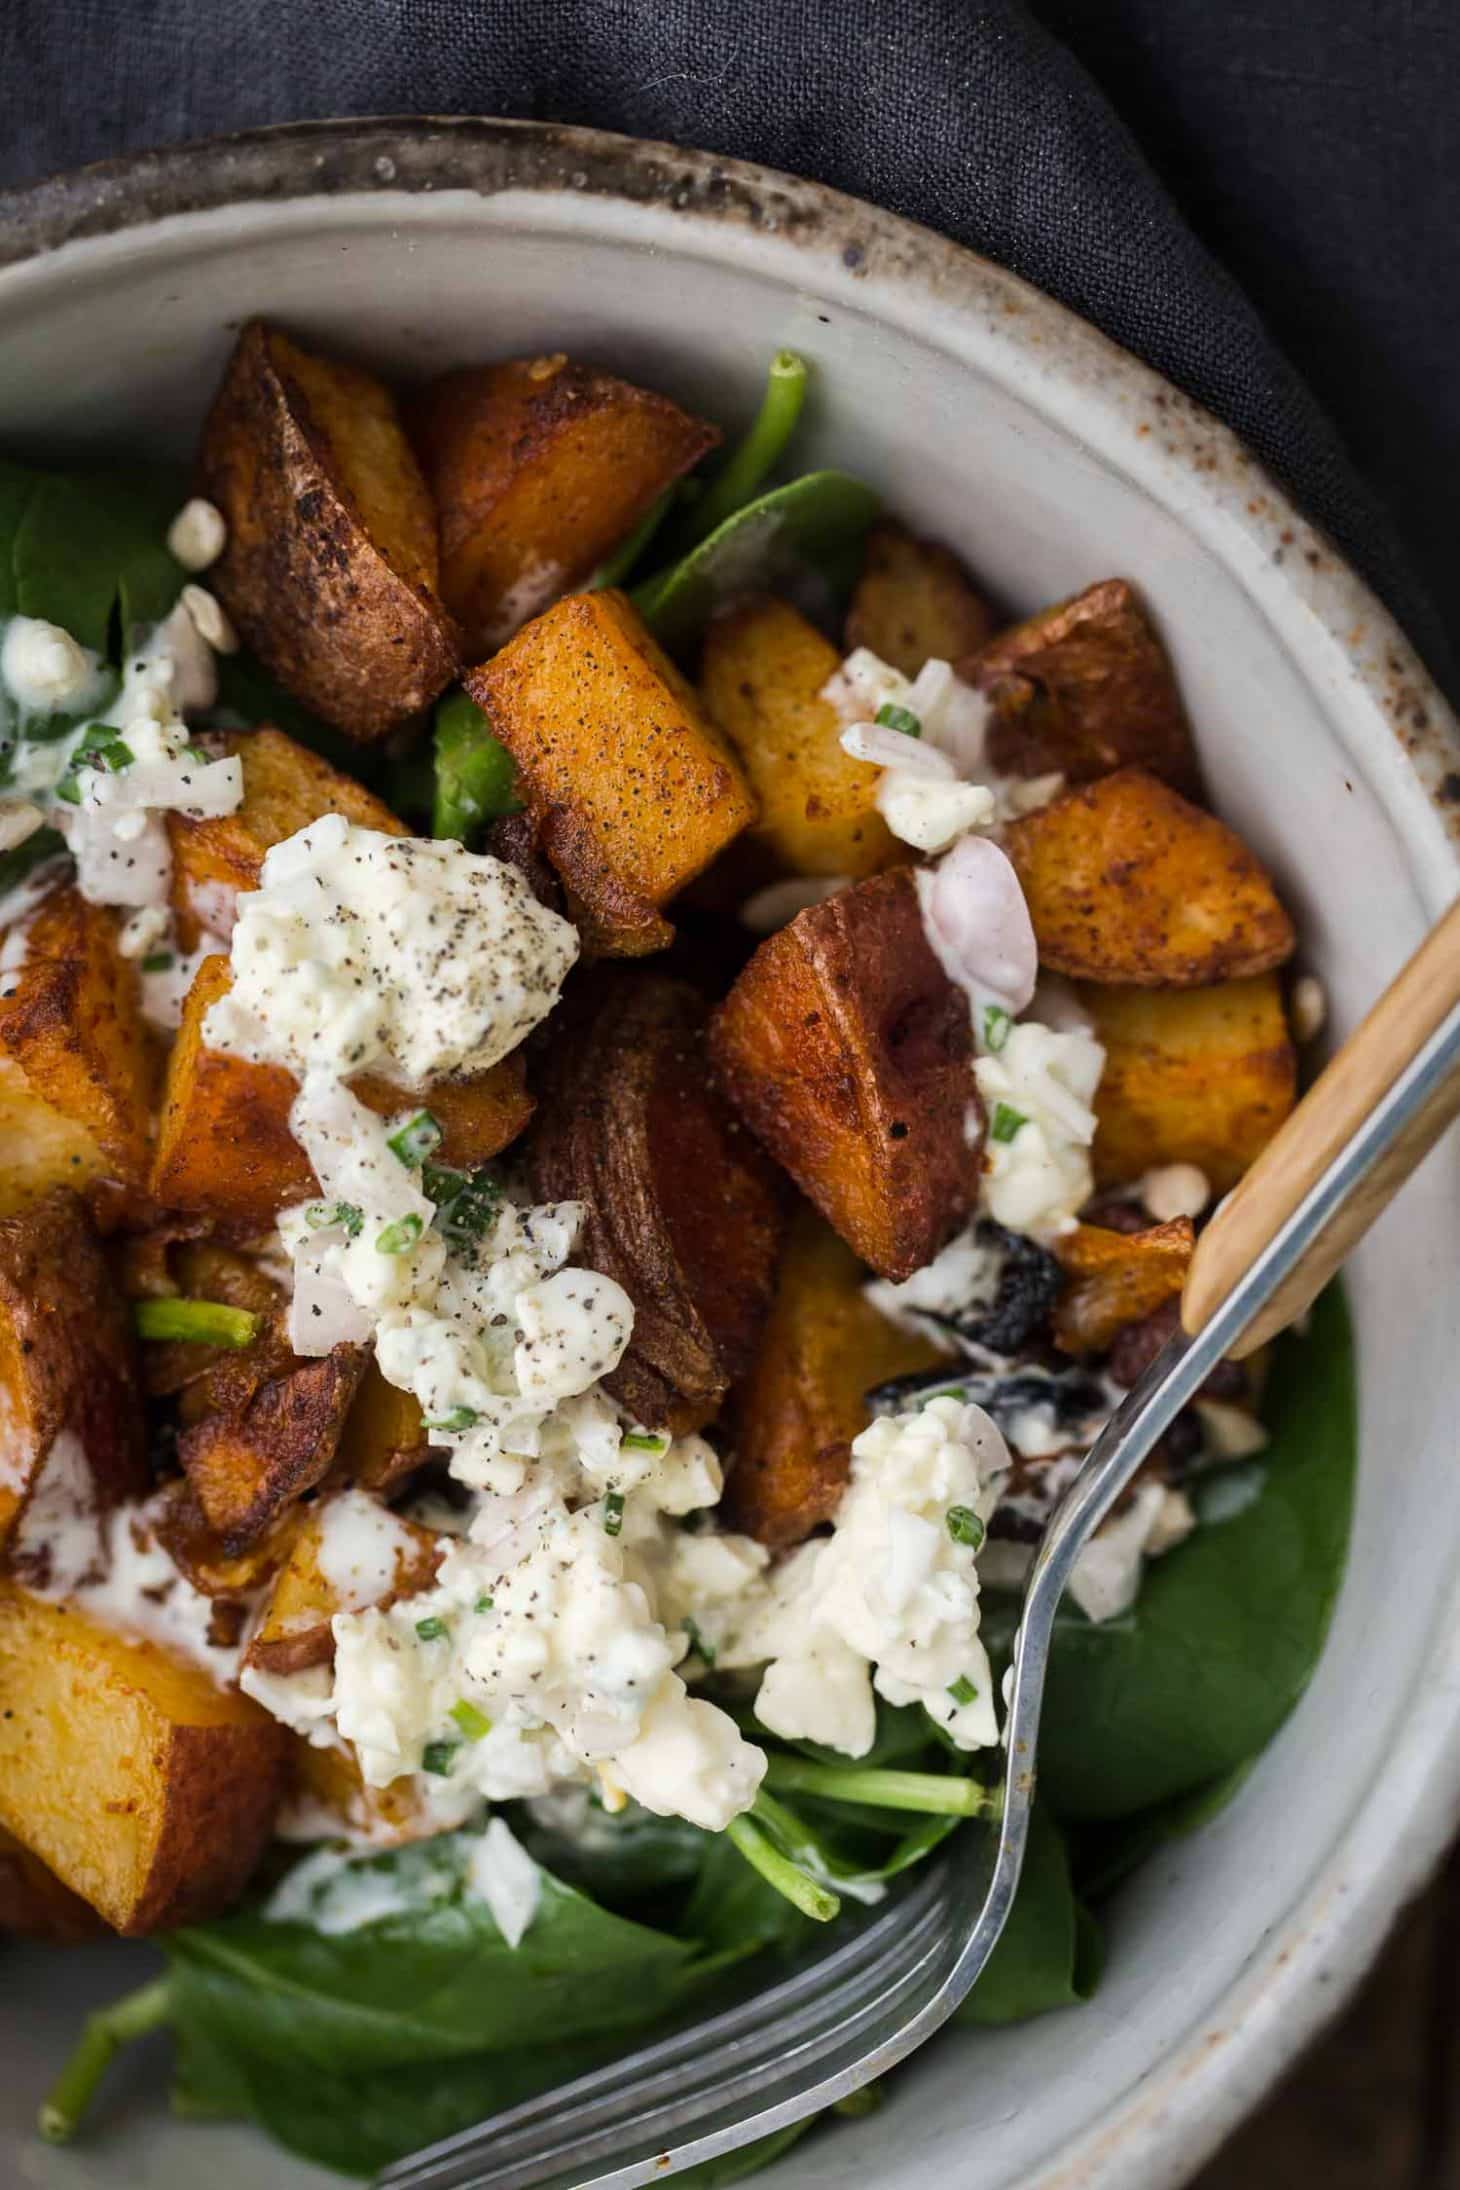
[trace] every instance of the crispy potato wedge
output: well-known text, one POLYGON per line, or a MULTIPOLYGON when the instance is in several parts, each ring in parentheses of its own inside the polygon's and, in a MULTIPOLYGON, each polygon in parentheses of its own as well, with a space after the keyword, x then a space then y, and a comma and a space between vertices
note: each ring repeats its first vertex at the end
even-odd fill
MULTIPOLYGON (((228 961, 220 955, 204 960, 185 1001, 182 1022, 167 1062, 151 1185, 152 1196, 166 1208, 200 1212, 240 1238, 256 1237, 270 1229, 280 1208, 319 1191, 311 1167, 289 1129, 289 1111, 298 1088, 292 1075, 281 1067, 262 1065, 206 1048, 201 1034, 206 1013, 231 984, 228 961)), ((469 1170, 489 1160, 518 1135, 531 1113, 523 1060, 517 1053, 482 1074, 436 1082, 425 1099, 443 1128, 440 1161, 469 1170)), ((348 1083, 364 1105, 385 1117, 420 1107, 423 1099, 369 1073, 348 1083)))
POLYGON ((845 650, 867 648, 912 679, 932 658, 956 664, 986 645, 997 628, 997 619, 988 601, 974 587, 958 558, 944 545, 916 538, 897 523, 883 519, 868 532, 862 568, 845 621, 845 650))
POLYGON ((206 1918, 233 1902, 267 1844, 283 1788, 288 1742, 286 1732, 244 1696, 217 1690, 206 1674, 148 1642, 127 1640, 72 1607, 44 1601, 7 1582, 0 1585, 0 1823, 117 1931, 135 1936, 206 1918))
POLYGON ((771 1310, 753 1364, 731 1397, 728 1412, 733 1453, 722 1510, 726 1524, 777 1550, 799 1542, 835 1513, 849 1474, 851 1441, 868 1425, 867 1390, 886 1379, 933 1367, 945 1357, 931 1341, 901 1332, 864 1299, 865 1272, 855 1255, 815 1211, 803 1204, 792 1221, 771 1310))
POLYGON ((468 654, 475 659, 499 647, 527 620, 587 579, 603 558, 629 534, 659 495, 721 440, 720 429, 687 413, 665 397, 558 354, 451 372, 425 387, 410 406, 408 424, 440 514, 442 595, 463 629, 468 654))
MULTIPOLYGON (((321 1498, 304 1516, 294 1536, 289 1555, 276 1576, 245 1654, 244 1664, 273 1675, 288 1675, 334 1662, 334 1643, 331 1622, 335 1612, 385 1606, 430 1588, 445 1547, 445 1539, 394 1514, 358 1490, 321 1498), (336 1572, 330 1549, 333 1518, 350 1507, 373 1509, 366 1517, 373 1527, 364 1546, 365 1558, 353 1574, 336 1572)), ((357 1525, 350 1514, 346 1527, 357 1525)))
POLYGON ((314 354, 257 320, 240 335, 204 428, 199 458, 199 491, 220 507, 228 526, 227 546, 208 578, 248 646, 287 689, 324 719, 361 741, 382 737, 426 708, 456 673, 458 637, 439 597, 436 512, 388 388, 360 368, 314 354))
POLYGON ((28 921, 24 958, 17 970, 7 975, 0 1010, 0 1050, 18 1066, 37 1097, 86 1135, 101 1152, 107 1174, 130 1189, 145 1181, 155 1072, 136 967, 119 953, 117 916, 111 910, 88 903, 73 886, 51 891, 28 921))
POLYGON ((0 1932, 57 1945, 76 1944, 105 1935, 106 1927, 97 1912, 65 1886, 39 1859, 4 1830, 0 1828, 0 1932))
POLYGON ((1054 1243, 1054 1252, 1071 1281, 1056 1306, 1052 1322, 1055 1343, 1066 1352, 1079 1355, 1103 1351, 1127 1328, 1140 1322, 1180 1293, 1194 1249, 1195 1233, 1190 1219, 1180 1218, 1132 1234, 1083 1224, 1054 1243))
MULTIPOLYGON (((276 1374, 265 1374, 246 1398, 241 1394, 181 1433, 177 1455, 206 1520, 231 1557, 261 1538, 282 1512, 329 1474, 341 1430, 363 1373, 364 1359, 361 1348, 341 1345, 323 1358, 297 1361, 276 1374)), ((214 1376, 228 1374, 222 1363, 214 1376)))
POLYGON ((1094 1149, 1096 1180, 1101 1186, 1135 1181, 1149 1168, 1179 1161, 1199 1165, 1217 1194, 1226 1192, 1243 1175, 1293 1108, 1297 1089, 1297 1060, 1287 1027, 1279 979, 1270 973, 1208 987, 1178 990, 1086 987, 1079 997, 1107 1054, 1094 1105, 1098 1121, 1094 1149))
POLYGON ((432 1452, 418 1400, 385 1380, 372 1356, 367 1364, 337 1446, 334 1473, 340 1480, 384 1496, 391 1496, 425 1464, 432 1452))
POLYGON ((408 1774, 382 1788, 365 1784, 352 1746, 320 1748, 294 1736, 291 1754, 292 1798, 312 1836, 326 1837, 341 1829, 380 1848, 402 1845, 440 1833, 440 1822, 420 1796, 418 1778, 408 1774))
POLYGON ((866 880, 803 912, 760 945, 712 1020, 711 1054, 731 1099, 759 1139, 859 1256, 883 1276, 901 1280, 928 1262, 959 1228, 975 1201, 983 1135, 965 1129, 977 1109, 970 1069, 971 1033, 967 1002, 941 969, 928 944, 911 875, 901 868, 866 880))
POLYGON ((862 877, 907 857, 874 806, 881 770, 844 753, 840 744, 841 721, 821 690, 840 665, 836 651, 794 606, 768 596, 751 598, 710 623, 703 651, 700 691, 704 706, 739 756, 760 811, 744 842, 769 854, 770 873, 862 877))
POLYGON ((228 1553, 216 1531, 210 1528, 193 1488, 184 1477, 173 1482, 151 1508, 153 1532, 190 1584, 203 1595, 243 1605, 268 1583, 283 1564, 307 1509, 289 1506, 259 1537, 237 1554, 228 1553))
POLYGON ((613 1278, 627 1290, 636 1308, 632 1346, 605 1383, 645 1426, 679 1432, 703 1426, 750 1360, 771 1292, 783 1225, 782 1195, 773 1169, 711 1082, 704 1046, 705 1005, 688 985, 653 973, 605 968, 562 1025, 549 1060, 542 1110, 528 1153, 533 1192, 542 1200, 582 1199, 588 1211, 577 1253, 586 1267, 613 1278))
MULTIPOLYGON (((144 1493, 148 1484, 136 1352, 125 1304, 116 1290, 84 1208, 75 1196, 59 1188, 27 1209, 0 1220, 0 1557, 31 1499, 55 1469, 57 1487, 100 1511, 144 1493)), ((47 1555, 42 1542, 26 1550, 31 1561, 47 1555)))
POLYGON ((673 932, 660 909, 755 817, 755 802, 739 763, 689 685, 659 647, 624 594, 607 590, 567 597, 523 629, 496 657, 468 673, 463 682, 517 762, 520 791, 538 827, 541 850, 560 875, 587 948, 600 954, 637 955, 666 946, 673 932))
POLYGON ((993 764, 1004 773, 1031 777, 1060 770, 1073 785, 1088 782, 1122 767, 1140 765, 1188 797, 1200 797, 1201 777, 1196 750, 1170 660, 1138 595, 1127 582, 1112 578, 1003 632, 957 666, 961 675, 990 695, 994 710, 988 746, 993 764))
POLYGON ((0 1216, 22 1209, 59 1186, 81 1191, 105 1179, 111 1166, 93 1134, 81 1123, 64 1115, 38 1094, 14 1059, 0 1051, 0 1206, 0 1216))
POLYGON ((1042 968, 1098 983, 1159 987, 1193 987, 1260 974, 1282 964, 1296 948, 1293 926, 1265 870, 1234 831, 1186 801, 1146 770, 1128 767, 1065 795, 1008 826, 1004 843, 1028 901, 1042 968))
POLYGON ((209 750, 239 757, 243 776, 243 801, 231 815, 211 819, 193 819, 175 812, 166 816, 173 861, 172 898, 182 947, 194 949, 205 930, 224 937, 230 934, 236 894, 257 889, 263 859, 270 848, 326 814, 341 813, 349 822, 390 836, 408 833, 393 812, 362 785, 276 729, 265 727, 249 732, 215 733, 209 750))

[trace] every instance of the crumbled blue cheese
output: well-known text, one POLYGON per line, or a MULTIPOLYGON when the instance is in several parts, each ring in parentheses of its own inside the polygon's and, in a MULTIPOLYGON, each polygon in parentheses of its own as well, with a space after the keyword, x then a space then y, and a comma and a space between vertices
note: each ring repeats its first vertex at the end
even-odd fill
POLYGON ((343 1076, 376 1069, 415 1089, 448 1072, 482 1072, 512 1051, 546 1017, 579 950, 572 924, 540 904, 516 868, 453 842, 392 837, 328 814, 268 851, 257 889, 241 899, 231 945, 232 989, 209 1013, 204 1036, 212 1046, 304 1074, 343 1076))

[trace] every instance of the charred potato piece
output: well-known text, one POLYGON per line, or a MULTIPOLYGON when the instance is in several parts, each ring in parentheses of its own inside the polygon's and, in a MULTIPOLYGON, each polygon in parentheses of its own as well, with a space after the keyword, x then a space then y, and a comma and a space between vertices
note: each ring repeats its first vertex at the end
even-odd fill
POLYGON ((1121 1332, 1145 1319, 1181 1292, 1196 1240, 1190 1219, 1181 1218, 1134 1233, 1123 1233, 1084 1223, 1056 1242, 1054 1250, 1070 1281, 1055 1309, 1052 1326, 1056 1345, 1066 1352, 1078 1355, 1105 1351, 1121 1332))
POLYGON ((241 1394, 185 1431, 178 1440, 178 1457, 206 1520, 228 1555, 237 1554, 259 1539, 284 1510, 328 1475, 341 1431, 364 1369, 361 1349, 342 1345, 323 1358, 299 1361, 263 1378, 247 1396, 241 1394))
POLYGON ((236 1900, 268 1841, 283 1788, 289 1736, 246 1697, 217 1689, 206 1674, 150 1643, 125 1639, 72 1607, 41 1600, 10 1583, 0 1584, 0 1823, 117 1931, 135 1936, 207 1918, 236 1900))
POLYGON ((241 1552, 230 1554, 208 1523, 193 1488, 184 1477, 169 1485, 164 1495, 151 1507, 153 1533, 194 1589, 209 1597, 243 1605, 267 1583, 287 1559, 295 1534, 304 1517, 302 1509, 292 1506, 241 1552))
POLYGON ((102 1511, 145 1492, 148 1482, 135 1348, 126 1312, 81 1203, 65 1190, 56 1190, 32 1207, 0 1220, 0 1554, 12 1536, 29 1500, 51 1466, 64 1471, 67 1487, 102 1511))
POLYGON ((1294 929, 1263 866, 1233 830, 1189 803, 1144 769, 1128 768, 1066 794, 1009 826, 1004 842, 1029 906, 1042 968, 1098 983, 1158 987, 1193 987, 1260 974, 1282 964, 1295 949, 1294 929))
POLYGON ((1297 1065, 1277 976, 1266 974, 1207 987, 1183 990, 1088 987, 1079 998, 1107 1055, 1094 1106, 1098 1122, 1093 1152, 1097 1185, 1119 1184, 1139 1179, 1146 1169, 1179 1161, 1196 1164, 1220 1195, 1237 1183, 1291 1111, 1296 1099, 1297 1065))
POLYGON ((440 513, 441 594, 462 627, 470 657, 486 656, 559 596, 580 585, 645 515, 658 496, 720 441, 719 429, 683 411, 666 397, 559 354, 452 372, 432 383, 413 401, 408 424, 440 513))
POLYGON ((993 610, 973 585, 958 558, 944 545, 916 538, 896 523, 885 519, 871 528, 865 545, 863 567, 847 614, 845 636, 846 651, 867 648, 911 679, 930 661, 936 659, 956 664, 986 645, 998 626, 993 610))
POLYGON ((744 842, 767 853, 772 872, 858 878, 905 857, 875 806, 881 769, 848 756, 840 746, 841 721, 821 690, 840 665, 836 651, 792 605, 769 597, 758 597, 711 621, 705 642, 699 690, 706 709, 738 754, 760 811, 744 842))
POLYGON ((542 1111, 528 1155, 533 1191, 540 1200, 582 1199, 589 1209, 577 1254, 587 1268, 616 1279, 635 1303, 633 1345, 605 1383, 645 1426, 678 1432, 699 1427, 713 1416, 730 1384, 750 1359, 769 1299, 782 1229, 781 1197, 774 1172, 711 1083, 704 1046, 705 1007, 694 990, 664 976, 603 971, 577 1012, 567 1014, 549 1062, 542 1111))
POLYGON ((405 827, 385 804, 354 780, 278 730, 267 728, 216 735, 210 749, 239 757, 243 779, 243 801, 232 814, 199 820, 174 812, 166 817, 172 856, 172 899, 182 946, 194 949, 202 932, 229 935, 237 893, 256 890, 264 857, 270 848, 326 814, 338 813, 354 824, 385 834, 404 835, 405 827))
POLYGON ((37 1097, 89 1137, 101 1153, 107 1174, 129 1188, 140 1186, 146 1176, 154 1071, 136 967, 119 952, 117 916, 109 909, 88 903, 74 887, 53 890, 29 920, 22 963, 1 985, 6 993, 0 1004, 0 1051, 12 1059, 37 1097))
POLYGON ((1125 766, 1140 765, 1189 797, 1200 796, 1201 776, 1195 747, 1169 657, 1138 595, 1124 580, 1110 579, 1005 631, 958 665, 960 675, 990 695, 994 711, 989 740, 990 759, 999 771, 1028 777, 1059 771, 1073 784, 1085 783, 1125 766))
POLYGON ((941 969, 926 939, 914 884, 906 869, 870 878, 802 913, 758 948, 712 1020, 711 1050, 723 1084, 753 1132, 862 1260, 886 1278, 901 1280, 928 1263, 965 1220, 977 1194, 982 1141, 971 1071, 971 1029, 967 1001, 941 969))
POLYGON ((104 1180, 111 1166, 91 1131, 75 1119, 69 1118, 38 1094, 13 1058, 0 1052, 0 1198, 0 1216, 22 1209, 58 1186, 81 1190, 104 1180))
POLYGON ((67 1887, 40 1860, 5 1831, 0 1828, 0 1932, 57 1945, 77 1944, 103 1935, 106 1928, 98 1914, 67 1887))
POLYGON ((376 1849, 402 1845, 440 1833, 440 1822, 420 1795, 420 1779, 408 1774, 382 1788, 365 1784, 352 1746, 321 1748, 293 1736, 291 1775, 293 1797, 311 1820, 311 1838, 316 1828, 327 1833, 328 1827, 319 1823, 320 1813, 340 1830, 365 1839, 376 1849))
POLYGON ((331 1622, 336 1612, 386 1606, 431 1588, 445 1546, 442 1537, 395 1515, 357 1491, 319 1500, 301 1520, 287 1559, 278 1572, 245 1655, 244 1664, 272 1675, 289 1675, 334 1662, 334 1643, 331 1622), (332 1512, 339 1507, 341 1497, 375 1509, 373 1519, 384 1540, 370 1545, 370 1567, 353 1586, 330 1573, 326 1547, 332 1512), (382 1567, 387 1556, 394 1558, 390 1580, 382 1587, 374 1569, 377 1558, 382 1567))
POLYGON ((198 490, 220 507, 227 524, 227 546, 208 579, 249 647, 288 690, 324 719, 358 740, 378 739, 420 713, 453 678, 458 660, 457 634, 439 598, 436 512, 388 388, 358 367, 309 352, 276 329, 253 321, 239 338, 203 431, 198 490))
MULTIPOLYGON (((165 1207, 199 1212, 243 1238, 269 1231, 280 1209, 319 1191, 310 1164, 289 1129, 289 1113, 298 1086, 289 1071, 209 1049, 202 1040, 205 1014, 230 987, 229 961, 218 955, 204 960, 185 1001, 182 1023, 169 1055, 151 1181, 151 1194, 165 1207)), ((366 1106, 385 1118, 427 1103, 443 1128, 440 1161, 469 1170, 483 1164, 515 1138, 531 1113, 522 1057, 514 1054, 482 1074, 437 1082, 423 1099, 374 1074, 357 1076, 349 1086, 366 1106)))
POLYGON ((906 1335, 878 1313, 864 1298, 865 1273, 857 1258, 816 1212, 802 1204, 791 1226, 770 1313, 751 1369, 732 1395, 729 1411, 733 1454, 723 1505, 726 1522, 776 1551, 799 1542, 834 1515, 849 1475, 851 1442, 870 1421, 865 1393, 890 1378, 934 1367, 945 1356, 928 1339, 906 1335))
POLYGON ((372 1357, 368 1362, 337 1447, 334 1474, 341 1480, 382 1496, 391 1496, 427 1462, 432 1450, 424 1427, 421 1406, 414 1396, 387 1382, 372 1357))
POLYGON ((754 818, 756 805, 739 763, 693 692, 621 592, 607 590, 564 598, 463 681, 518 765, 518 787, 537 826, 540 848, 561 877, 587 948, 600 954, 637 955, 664 947, 674 934, 660 909, 754 818))

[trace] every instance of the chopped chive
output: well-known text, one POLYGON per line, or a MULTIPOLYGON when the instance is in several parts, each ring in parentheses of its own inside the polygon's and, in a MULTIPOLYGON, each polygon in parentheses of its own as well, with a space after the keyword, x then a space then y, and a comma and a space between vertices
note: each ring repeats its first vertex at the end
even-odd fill
POLYGON ((436 1205, 433 1223, 450 1244, 459 1246, 482 1238, 495 1222, 504 1196, 501 1182, 489 1167, 482 1167, 469 1174, 446 1166, 425 1163, 422 1173, 422 1189, 436 1205))
POLYGON ((671 1440, 667 1433, 652 1433, 626 1432, 621 1439, 622 1450, 651 1453, 661 1455, 668 1450, 671 1440))
POLYGON ((377 1236, 375 1244, 378 1251, 388 1255, 402 1254, 419 1241, 424 1228, 423 1221, 419 1214, 411 1211, 383 1228, 377 1236))
POLYGON ((455 1756, 461 1744, 447 1740, 439 1740, 425 1744, 422 1754, 422 1770, 437 1776, 449 1776, 453 1769, 455 1756))
POLYGON ((474 1613, 482 1614, 493 1609, 494 1605, 493 1595, 484 1593, 478 1596, 474 1604, 474 1613))
POLYGON ((716 1647, 705 1638, 696 1621, 689 1615, 681 1622, 688 1637, 692 1651, 699 1656, 707 1668, 713 1668, 716 1661, 716 1647))
POLYGON ((922 734, 921 718, 913 711, 894 702, 886 702, 879 707, 874 718, 875 725, 889 728, 915 739, 920 738, 922 734))
POLYGON ((611 1537, 618 1537, 621 1533, 624 1509, 624 1496, 616 1492, 609 1492, 604 1499, 604 1518, 603 1525, 606 1533, 611 1537))
POLYGON ((1003 1050, 1013 1025, 1013 1015, 1001 1005, 989 1005, 984 1008, 983 1021, 984 1039, 986 1046, 991 1053, 997 1054, 1003 1050))
POLYGON ((468 1741, 479 1742, 491 1732, 492 1720, 469 1700, 463 1698, 452 1704, 449 1714, 462 1731, 468 1741))
POLYGON ((986 1532, 984 1523, 974 1510, 966 1506, 955 1504, 946 1511, 946 1523, 949 1535, 957 1543, 970 1547, 976 1551, 983 1545, 986 1532))
POLYGON ((423 1418, 423 1428, 452 1433, 468 1430, 478 1424, 481 1418, 478 1410, 465 1406, 458 1406, 442 1418, 423 1418))
POLYGON ((999 1795, 967 1777, 869 1767, 824 1765, 805 1758, 773 1753, 768 1758, 765 1786, 791 1794, 806 1794, 823 1800, 936 1815, 974 1816, 997 1809, 999 1795))
POLYGON ((388 1138, 387 1145, 403 1164, 412 1167, 419 1165, 440 1144, 444 1131, 432 1112, 423 1109, 408 1119, 388 1138))
POLYGON ((428 1616, 415 1622, 415 1632, 422 1641, 433 1641, 446 1637, 448 1630, 446 1622, 437 1616, 428 1616))
POLYGON ((974 1683, 965 1676, 960 1676, 948 1685, 947 1692, 957 1705, 964 1706, 969 1705, 977 1699, 978 1691, 974 1683))
POLYGON ((1005 1101, 999 1101, 995 1107, 990 1127, 990 1138, 997 1143, 1011 1143, 1020 1130, 1028 1121, 1027 1116, 1005 1101))
POLYGON ((144 974, 160 974, 171 970, 176 962, 175 954, 170 951, 159 951, 144 956, 141 961, 141 969, 144 974))
POLYGON ((741 1855, 762 1877, 805 1915, 819 1922, 828 1922, 840 1912, 839 1897, 810 1877, 776 1847, 768 1833, 747 1814, 732 1818, 727 1828, 728 1836, 741 1855))
POLYGON ((134 1304, 134 1326, 140 1338, 152 1341, 175 1341, 203 1344, 234 1350, 248 1346, 255 1337, 261 1320, 258 1314, 222 1303, 181 1297, 142 1300, 134 1304))
POLYGON ((343 1201, 330 1202, 318 1201, 305 1206, 304 1218, 308 1227, 315 1230, 338 1226, 344 1229, 348 1237, 357 1238, 363 1228, 364 1212, 358 1205, 343 1201))

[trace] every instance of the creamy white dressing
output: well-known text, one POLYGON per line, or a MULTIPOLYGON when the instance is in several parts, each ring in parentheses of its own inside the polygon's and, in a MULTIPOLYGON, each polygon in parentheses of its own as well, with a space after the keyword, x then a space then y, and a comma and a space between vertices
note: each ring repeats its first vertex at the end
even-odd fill
POLYGON ((316 1557, 320 1572, 337 1598, 341 1609, 352 1610, 378 1602, 392 1590, 402 1566, 414 1556, 417 1545, 409 1530, 379 1500, 355 1489, 347 1489, 326 1499, 318 1506, 319 1526, 316 1557))

